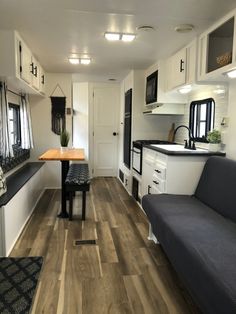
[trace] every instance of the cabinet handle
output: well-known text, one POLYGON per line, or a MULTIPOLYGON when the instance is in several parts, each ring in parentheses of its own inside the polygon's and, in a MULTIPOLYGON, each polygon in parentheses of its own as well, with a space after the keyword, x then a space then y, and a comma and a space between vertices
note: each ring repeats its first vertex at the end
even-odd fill
POLYGON ((160 170, 156 169, 155 170, 156 172, 160 174, 162 172, 160 170))
POLYGON ((29 65, 31 66, 31 69, 30 74, 31 72, 34 76, 34 63, 33 62, 29 65))
POLYGON ((159 184, 159 182, 154 180, 153 183, 157 184, 158 186, 159 184))
POLYGON ((184 62, 181 58, 180 63, 180 72, 183 72, 184 70, 184 62))
POLYGON ((44 84, 45 82, 45 77, 46 76, 42 75, 42 79, 41 83, 44 84))
POLYGON ((148 184, 148 194, 151 194, 150 190, 151 188, 150 184, 149 186, 148 184))
POLYGON ((34 76, 37 77, 38 75, 38 69, 36 65, 34 68, 34 76))

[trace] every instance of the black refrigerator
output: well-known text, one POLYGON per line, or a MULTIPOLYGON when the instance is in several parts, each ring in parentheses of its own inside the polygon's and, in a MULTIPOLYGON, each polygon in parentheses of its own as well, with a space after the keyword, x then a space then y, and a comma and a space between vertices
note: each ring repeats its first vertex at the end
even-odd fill
POLYGON ((124 144, 123 151, 123 161, 126 167, 130 169, 131 155, 131 130, 132 110, 132 88, 125 93, 125 101, 124 120, 124 131, 123 146, 124 144))

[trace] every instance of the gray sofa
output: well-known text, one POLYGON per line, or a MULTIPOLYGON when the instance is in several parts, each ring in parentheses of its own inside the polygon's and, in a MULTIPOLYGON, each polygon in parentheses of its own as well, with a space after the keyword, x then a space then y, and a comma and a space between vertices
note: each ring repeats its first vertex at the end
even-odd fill
POLYGON ((164 194, 156 195, 145 195, 142 200, 142 205, 148 217, 154 234, 160 243, 172 264, 183 281, 193 298, 204 313, 220 314, 236 314, 236 162, 222 157, 210 157, 206 163, 194 195, 193 196, 164 194))

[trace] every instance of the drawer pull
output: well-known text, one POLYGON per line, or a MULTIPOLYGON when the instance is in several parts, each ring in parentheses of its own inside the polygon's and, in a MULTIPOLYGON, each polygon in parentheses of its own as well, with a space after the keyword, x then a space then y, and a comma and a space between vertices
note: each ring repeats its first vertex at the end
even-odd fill
POLYGON ((156 172, 160 174, 162 172, 160 170, 156 169, 155 170, 156 172))
POLYGON ((153 183, 157 184, 158 186, 159 182, 154 180, 153 183))

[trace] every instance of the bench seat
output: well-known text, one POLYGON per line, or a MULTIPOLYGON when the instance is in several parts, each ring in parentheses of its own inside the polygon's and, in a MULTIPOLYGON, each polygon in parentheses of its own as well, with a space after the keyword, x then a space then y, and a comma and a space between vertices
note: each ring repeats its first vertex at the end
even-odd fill
POLYGON ((69 194, 69 220, 72 220, 73 212, 73 200, 74 192, 79 191, 83 192, 82 193, 82 220, 85 220, 86 214, 86 192, 89 191, 90 187, 90 183, 89 170, 88 164, 71 164, 65 181, 66 190, 69 194))

